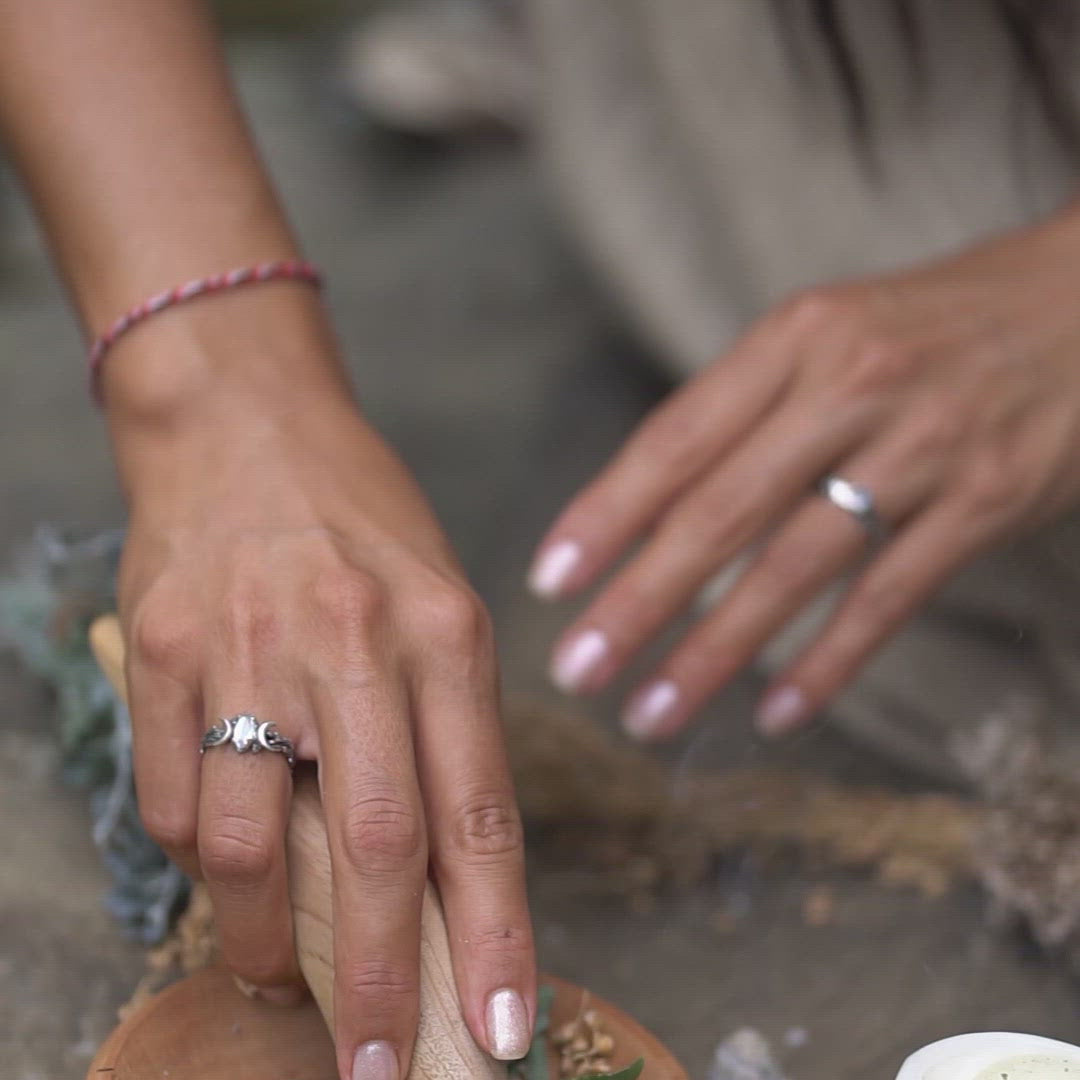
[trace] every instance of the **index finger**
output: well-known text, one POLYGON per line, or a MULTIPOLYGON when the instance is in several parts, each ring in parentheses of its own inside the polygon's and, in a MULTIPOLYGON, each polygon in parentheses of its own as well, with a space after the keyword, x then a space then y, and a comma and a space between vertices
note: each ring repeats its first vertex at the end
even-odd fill
POLYGON ((494 646, 487 620, 475 611, 472 615, 456 615, 457 626, 445 618, 438 649, 428 650, 413 691, 417 711, 416 740, 422 785, 430 824, 431 862, 444 904, 454 970, 464 1015, 477 1043, 499 1060, 521 1059, 528 1052, 536 1006, 536 969, 526 890, 523 833, 504 747, 498 709, 494 646))
POLYGON ((542 541, 529 573, 529 586, 534 593, 546 599, 568 594, 587 586, 708 467, 740 441, 784 390, 790 366, 777 361, 785 340, 764 323, 747 334, 730 353, 670 395, 638 427, 609 464, 568 504, 542 541))

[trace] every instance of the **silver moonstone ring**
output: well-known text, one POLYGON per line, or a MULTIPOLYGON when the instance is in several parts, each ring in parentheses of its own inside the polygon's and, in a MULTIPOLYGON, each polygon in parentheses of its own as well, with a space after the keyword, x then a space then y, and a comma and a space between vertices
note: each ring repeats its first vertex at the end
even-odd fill
POLYGON ((279 733, 273 723, 259 721, 255 716, 243 714, 227 718, 223 718, 206 731, 200 743, 200 755, 208 750, 230 742, 238 753, 258 753, 264 750, 284 755, 291 770, 295 765, 294 742, 279 733))
POLYGON ((873 540, 878 541, 884 538, 888 531, 877 510, 873 493, 866 487, 831 473, 819 481, 816 487, 817 493, 826 499, 834 506, 855 518, 873 540))

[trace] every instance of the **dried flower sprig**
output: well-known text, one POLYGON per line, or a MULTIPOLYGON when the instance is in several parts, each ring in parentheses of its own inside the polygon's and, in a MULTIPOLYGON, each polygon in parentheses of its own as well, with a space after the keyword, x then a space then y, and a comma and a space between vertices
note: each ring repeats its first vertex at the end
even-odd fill
POLYGON ((581 1080, 637 1080, 644 1068, 644 1059, 640 1058, 629 1066, 616 1073, 609 1073, 605 1074, 595 1073, 589 1074, 581 1078, 581 1080))

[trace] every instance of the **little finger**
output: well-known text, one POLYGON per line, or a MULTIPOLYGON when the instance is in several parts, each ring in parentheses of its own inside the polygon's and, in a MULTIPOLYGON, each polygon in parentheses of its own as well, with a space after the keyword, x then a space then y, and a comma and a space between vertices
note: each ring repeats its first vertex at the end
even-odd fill
POLYGON ((201 877, 196 846, 196 834, 200 778, 199 742, 202 711, 200 697, 195 687, 170 676, 159 674, 141 663, 130 663, 127 674, 128 698, 132 724, 134 774, 140 815, 148 834, 185 873, 194 878, 201 877))

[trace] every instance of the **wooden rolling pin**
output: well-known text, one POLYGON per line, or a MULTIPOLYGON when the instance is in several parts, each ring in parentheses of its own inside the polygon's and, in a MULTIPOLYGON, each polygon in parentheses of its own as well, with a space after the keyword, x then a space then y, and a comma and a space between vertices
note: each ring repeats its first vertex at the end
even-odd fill
MULTIPOLYGON (((506 1067, 490 1058, 476 1044, 463 1019, 451 965, 448 939, 442 908, 435 888, 429 881, 423 903, 421 937, 420 1020, 408 1080, 506 1080, 506 1067)), ((300 967, 324 1018, 332 1026, 333 990, 333 943, 330 862, 323 811, 315 780, 310 770, 298 770, 287 837, 287 854, 296 946, 300 967)), ((124 645, 118 619, 107 615, 94 622, 90 632, 91 646, 105 674, 121 696, 125 696, 124 645)))

